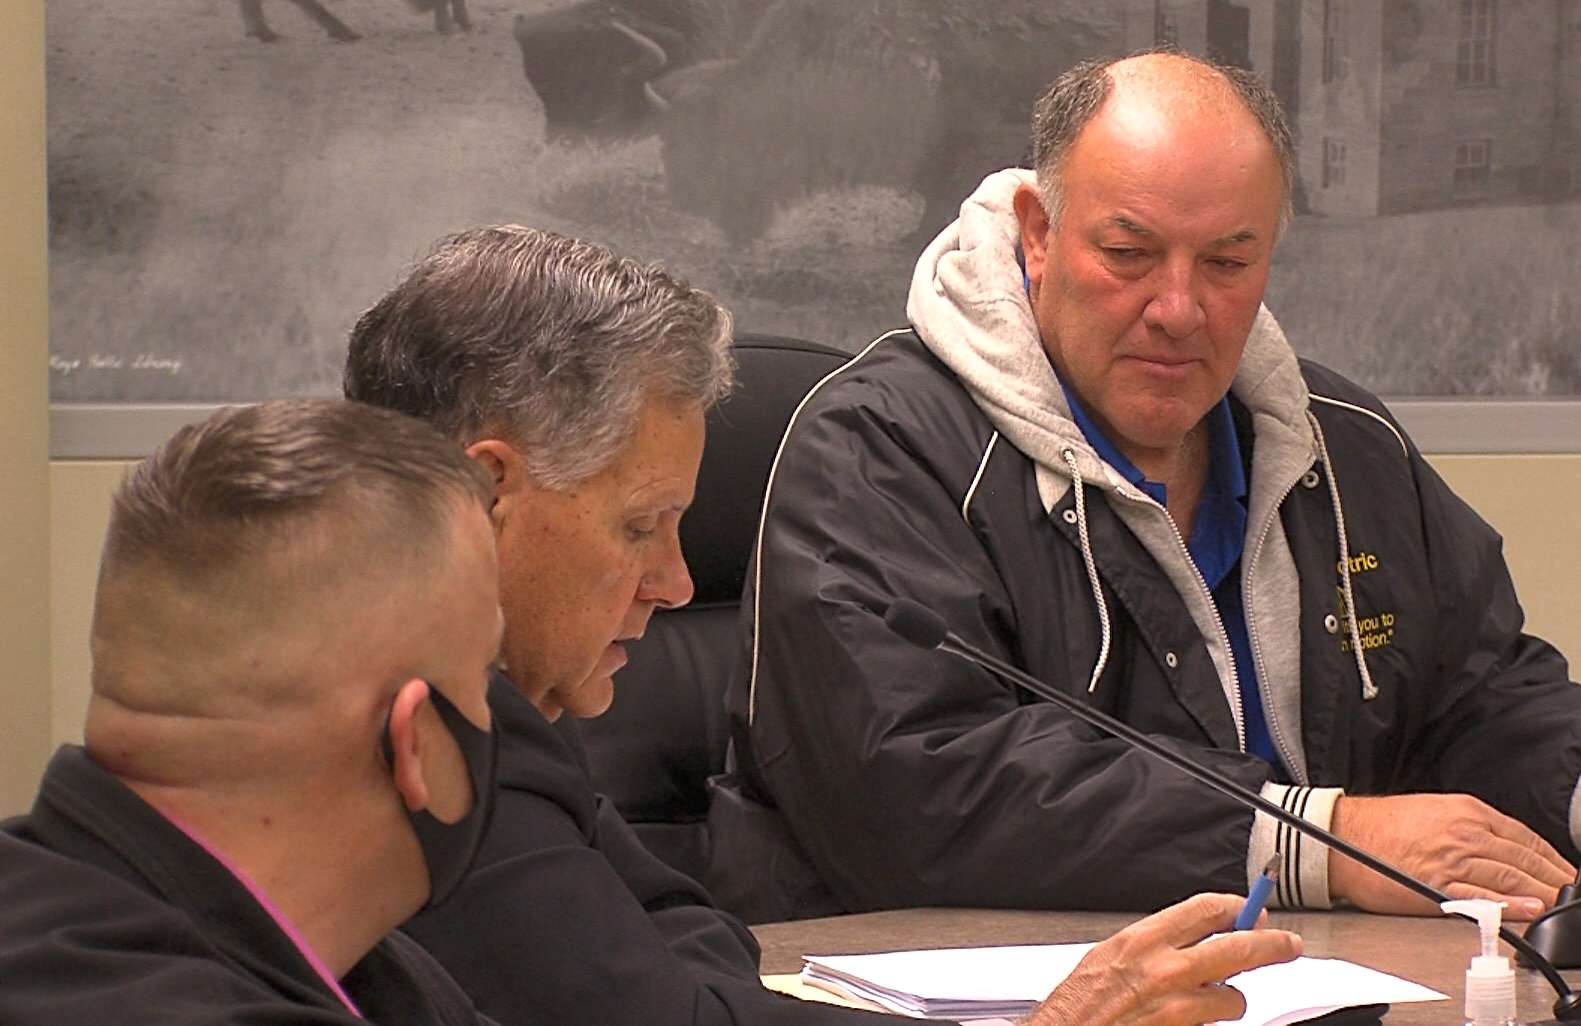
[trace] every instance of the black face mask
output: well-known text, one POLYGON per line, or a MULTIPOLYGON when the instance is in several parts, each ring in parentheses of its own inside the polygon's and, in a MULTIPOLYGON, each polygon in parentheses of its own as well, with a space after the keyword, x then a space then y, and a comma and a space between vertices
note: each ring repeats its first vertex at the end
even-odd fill
MULTIPOLYGON (((495 731, 478 729, 436 686, 429 684, 429 699, 456 743, 466 764, 472 787, 472 802, 469 811, 454 823, 444 823, 424 809, 408 813, 427 866, 430 882, 430 893, 425 909, 437 906, 454 893, 473 866, 494 814, 497 794, 497 739, 495 731)), ((393 748, 386 725, 383 743, 386 758, 393 768, 393 748)))

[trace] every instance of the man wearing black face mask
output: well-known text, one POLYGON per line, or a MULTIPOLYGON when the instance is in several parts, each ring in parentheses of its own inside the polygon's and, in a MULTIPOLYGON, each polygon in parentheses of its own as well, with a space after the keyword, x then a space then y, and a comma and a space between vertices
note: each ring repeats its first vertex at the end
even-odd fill
POLYGON ((49 765, 31 813, 0 828, 0 1022, 13 1026, 41 1023, 388 1023, 468 1026, 485 1021, 442 969, 394 927, 455 889, 472 864, 492 807, 495 751, 484 687, 502 632, 485 483, 454 444, 401 415, 344 402, 296 401, 225 411, 180 432, 129 476, 116 497, 101 564, 92 635, 94 665, 84 747, 64 746, 49 765))

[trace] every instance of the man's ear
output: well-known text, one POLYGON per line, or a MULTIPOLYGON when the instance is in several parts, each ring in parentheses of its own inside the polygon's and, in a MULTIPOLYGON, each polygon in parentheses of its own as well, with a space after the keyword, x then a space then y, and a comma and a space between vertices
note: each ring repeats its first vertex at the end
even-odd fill
POLYGON ((496 533, 508 517, 514 513, 523 499, 530 491, 525 463, 520 452, 512 444, 497 438, 487 438, 474 442, 465 449, 467 455, 480 464, 489 475, 493 483, 494 495, 490 513, 496 533))
POLYGON ((1024 184, 1019 186, 1013 198, 1013 205, 1019 226, 1026 273, 1033 296, 1041 283, 1045 267, 1050 222, 1037 189, 1032 186, 1024 184))
POLYGON ((419 677, 405 682, 397 691, 390 710, 388 730, 392 754, 392 774, 395 785, 409 811, 414 812, 425 808, 429 802, 428 788, 423 763, 425 739, 417 721, 420 710, 428 704, 429 685, 419 677))

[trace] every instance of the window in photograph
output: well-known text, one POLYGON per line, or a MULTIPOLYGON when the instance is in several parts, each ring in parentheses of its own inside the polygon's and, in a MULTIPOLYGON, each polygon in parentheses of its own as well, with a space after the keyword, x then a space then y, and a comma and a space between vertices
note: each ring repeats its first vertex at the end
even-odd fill
POLYGON ((1160 4, 1155 6, 1154 19, 1154 42, 1156 46, 1178 47, 1180 40, 1179 28, 1177 20, 1173 13, 1160 4))
POLYGON ((1490 162, 1491 141, 1486 139, 1462 141, 1456 145, 1453 174, 1453 191, 1456 196, 1479 196, 1488 193, 1490 181, 1490 162))
POLYGON ((1343 0, 1325 0, 1323 7, 1323 53, 1322 82, 1327 83, 1342 81, 1347 77, 1349 60, 1346 45, 1343 0))
POLYGON ((1323 143, 1322 187, 1326 189, 1344 185, 1346 178, 1346 162, 1347 152, 1345 140, 1332 137, 1325 137, 1323 143))
POLYGON ((1456 60, 1456 79, 1458 84, 1469 86, 1491 86, 1495 84, 1494 47, 1496 0, 1460 0, 1456 60))

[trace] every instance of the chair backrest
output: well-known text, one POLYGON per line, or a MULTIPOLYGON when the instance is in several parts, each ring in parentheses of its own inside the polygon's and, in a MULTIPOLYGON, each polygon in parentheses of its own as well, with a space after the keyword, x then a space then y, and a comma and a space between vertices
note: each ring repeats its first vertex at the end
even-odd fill
POLYGON ((606 715, 580 723, 595 786, 612 800, 651 851, 671 865, 699 879, 707 862, 708 777, 723 771, 728 736, 723 696, 739 646, 738 609, 769 471, 785 429, 798 403, 817 381, 847 361, 851 354, 822 345, 773 336, 743 335, 736 340, 737 387, 708 417, 707 440, 693 506, 680 524, 681 543, 695 586, 694 601, 685 608, 656 612, 642 641, 628 646, 629 664, 615 676, 615 701, 606 715))

